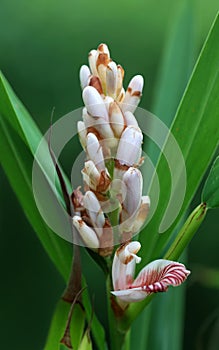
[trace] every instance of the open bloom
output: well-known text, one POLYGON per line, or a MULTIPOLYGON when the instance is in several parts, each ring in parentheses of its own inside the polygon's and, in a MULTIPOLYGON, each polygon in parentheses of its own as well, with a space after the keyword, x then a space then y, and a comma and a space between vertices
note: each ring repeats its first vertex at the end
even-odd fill
POLYGON ((169 286, 178 286, 185 281, 185 280, 190 273, 183 264, 176 262, 162 259, 156 260, 150 263, 143 268, 134 280, 134 276, 136 263, 140 263, 141 258, 136 255, 141 246, 139 242, 133 241, 134 242, 127 243, 119 247, 115 253, 112 269, 112 276, 114 289, 111 293, 117 297, 119 303, 123 308, 127 303, 140 301, 142 300, 152 293, 163 292, 167 291, 169 286))

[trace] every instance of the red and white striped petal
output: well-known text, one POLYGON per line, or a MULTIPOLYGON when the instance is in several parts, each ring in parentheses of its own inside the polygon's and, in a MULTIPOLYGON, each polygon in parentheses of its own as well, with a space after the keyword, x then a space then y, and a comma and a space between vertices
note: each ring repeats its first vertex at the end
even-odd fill
POLYGON ((177 286, 184 282, 187 277, 190 273, 183 264, 177 262, 161 259, 153 261, 149 264, 143 269, 142 269, 137 277, 134 281, 130 288, 135 288, 139 287, 148 293, 158 292, 162 292, 167 290, 170 285, 177 286))
POLYGON ((163 292, 167 291, 169 286, 178 286, 184 282, 190 273, 183 264, 177 262, 161 259, 152 262, 142 269, 137 277, 131 285, 127 285, 125 289, 117 291, 113 291, 112 293, 124 302, 135 302, 140 301, 147 297, 151 293, 163 292))

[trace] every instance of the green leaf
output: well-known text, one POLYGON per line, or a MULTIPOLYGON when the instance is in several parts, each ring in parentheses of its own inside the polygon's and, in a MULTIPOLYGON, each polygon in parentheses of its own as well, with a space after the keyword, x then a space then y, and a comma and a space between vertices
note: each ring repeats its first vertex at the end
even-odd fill
MULTIPOLYGON (((72 246, 66 241, 53 232, 46 224, 39 212, 33 196, 32 185, 32 170, 33 158, 38 145, 42 138, 42 136, 36 125, 14 93, 6 80, 0 72, 0 150, 0 162, 6 174, 13 189, 17 196, 26 216, 37 234, 44 248, 66 281, 68 280, 72 257, 72 246)), ((49 180, 54 168, 51 160, 49 163, 47 157, 39 166, 44 181, 48 181, 48 187, 51 191, 51 196, 55 202, 57 199, 57 192, 61 199, 61 190, 60 186, 56 186, 49 180)), ((104 330, 94 314, 91 328, 96 342, 99 349, 105 349, 105 341, 104 330)), ((85 308, 87 317, 90 318, 92 311, 88 295, 84 299, 83 303, 85 308)), ((44 151, 48 154, 48 148, 44 151)))
POLYGON ((41 216, 36 206, 35 201, 33 196, 31 179, 32 173, 32 157, 27 148, 12 129, 9 127, 0 114, 0 162, 8 178, 13 189, 17 196, 25 214, 39 238, 46 251, 64 278, 67 280, 71 263, 71 256, 72 252, 71 245, 52 232, 47 226, 41 216))
POLYGON ((172 125, 170 131, 177 141, 182 153, 185 163, 187 178, 186 190, 183 203, 179 212, 171 226, 167 229, 168 223, 168 218, 172 217, 172 213, 175 208, 179 195, 181 194, 180 179, 181 174, 185 169, 179 166, 179 161, 174 148, 173 150, 171 135, 168 135, 163 152, 169 154, 173 167, 175 163, 176 179, 175 187, 171 190, 171 179, 169 175, 169 170, 164 155, 160 157, 157 168, 160 184, 160 194, 158 207, 153 217, 140 237, 144 249, 143 260, 145 263, 161 254, 167 243, 175 227, 182 217, 191 201, 215 152, 219 138, 219 128, 215 127, 218 123, 219 117, 219 106, 218 102, 219 88, 219 52, 218 48, 219 26, 219 17, 217 16, 209 34, 193 72, 192 76, 179 107, 172 125), (159 232, 163 231, 166 226, 165 233, 160 234, 159 232), (170 203, 168 203, 170 197, 170 203))
POLYGON ((53 316, 49 331, 48 336, 44 350, 59 350, 60 348, 60 342, 64 334, 66 325, 71 304, 66 302, 62 300, 60 300, 57 305, 53 316))
POLYGON ((214 208, 219 207, 219 155, 214 162, 212 166, 209 174, 204 186, 202 193, 202 201, 206 203, 208 208, 214 208))
POLYGON ((93 349, 92 344, 90 337, 89 331, 86 331, 83 338, 79 348, 77 349, 82 350, 91 350, 93 349))
POLYGON ((70 331, 71 341, 73 349, 78 349, 81 342, 84 331, 85 322, 84 313, 80 305, 81 304, 75 304, 74 307, 72 315, 72 317, 70 325, 70 331))
MULTIPOLYGON (((194 42, 194 15, 189 1, 184 1, 178 8, 170 26, 162 60, 158 72, 158 76, 154 91, 154 99, 151 110, 156 115, 169 127, 176 112, 177 106, 189 79, 194 61, 194 52, 196 48, 194 42)), ((171 290, 163 297, 158 296, 148 307, 143 310, 134 323, 134 329, 132 332, 133 349, 136 347, 135 342, 138 338, 138 350, 151 349, 172 349, 177 350, 181 349, 182 344, 181 340, 183 331, 182 318, 179 310, 181 310, 184 302, 184 287, 177 290, 171 290), (161 341, 166 338, 166 341, 161 341)), ((154 144, 146 143, 144 146, 146 153, 155 165, 159 154, 154 144)), ((147 246, 142 246, 142 256, 147 249, 147 246)), ((147 167, 145 173, 144 177, 147 178, 147 167)))

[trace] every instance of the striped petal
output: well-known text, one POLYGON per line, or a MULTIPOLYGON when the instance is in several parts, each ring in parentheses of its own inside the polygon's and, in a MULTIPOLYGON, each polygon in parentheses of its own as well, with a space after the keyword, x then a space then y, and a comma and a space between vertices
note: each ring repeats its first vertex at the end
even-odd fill
POLYGON ((183 264, 177 262, 166 260, 160 259, 152 262, 142 269, 137 277, 131 285, 127 286, 127 288, 123 290, 111 292, 116 296, 124 302, 135 302, 140 301, 147 297, 151 293, 163 292, 167 291, 169 286, 178 286, 184 282, 190 273, 183 264))

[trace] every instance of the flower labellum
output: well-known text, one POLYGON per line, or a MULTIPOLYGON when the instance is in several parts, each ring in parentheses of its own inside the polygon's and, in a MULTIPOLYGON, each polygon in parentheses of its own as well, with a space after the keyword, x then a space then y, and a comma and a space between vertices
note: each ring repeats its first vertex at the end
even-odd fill
POLYGON ((112 274, 114 291, 110 292, 117 297, 119 302, 122 307, 125 307, 127 303, 140 301, 144 299, 152 293, 163 292, 167 291, 169 286, 178 286, 184 282, 190 273, 183 264, 176 262, 162 259, 156 260, 150 263, 143 268, 134 280, 134 276, 136 263, 139 263, 138 257, 134 254, 140 249, 136 244, 136 249, 133 249, 134 243, 141 243, 137 242, 131 242, 118 248, 115 253, 112 270, 112 274))

